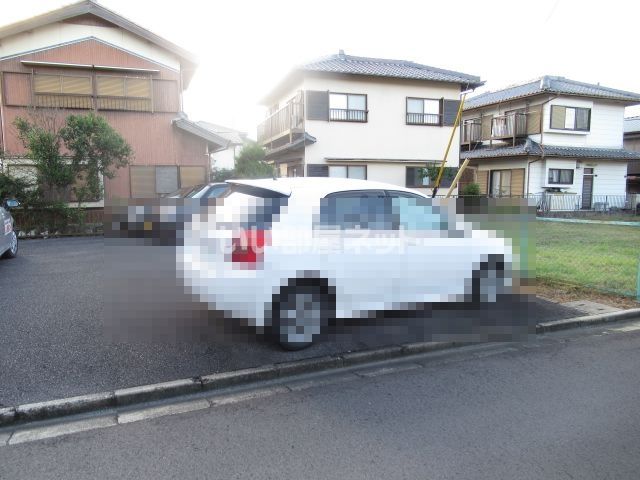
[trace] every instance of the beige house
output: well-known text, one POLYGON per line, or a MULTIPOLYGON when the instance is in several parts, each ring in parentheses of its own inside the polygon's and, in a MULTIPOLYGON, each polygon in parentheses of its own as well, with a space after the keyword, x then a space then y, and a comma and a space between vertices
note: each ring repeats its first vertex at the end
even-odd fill
MULTIPOLYGON (((267 159, 275 164, 282 176, 319 176, 360 178, 383 181, 409 187, 427 189, 431 180, 419 176, 419 169, 428 164, 440 162, 451 133, 459 105, 460 91, 483 84, 477 76, 435 68, 407 61, 352 56, 341 52, 294 68, 262 101, 268 107, 267 118, 258 127, 258 142, 267 149, 267 159)), ((449 157, 451 166, 457 166, 458 146, 454 145, 449 157)))
POLYGON ((625 202, 627 166, 629 161, 640 159, 640 153, 625 149, 623 143, 625 106, 640 104, 640 94, 553 76, 545 76, 535 80, 496 91, 479 94, 465 103, 461 128, 461 160, 470 159, 470 166, 475 168, 477 181, 483 193, 495 196, 515 196, 545 194, 563 194, 563 209, 588 209, 612 206, 612 197, 619 197, 619 207, 623 208, 625 202))

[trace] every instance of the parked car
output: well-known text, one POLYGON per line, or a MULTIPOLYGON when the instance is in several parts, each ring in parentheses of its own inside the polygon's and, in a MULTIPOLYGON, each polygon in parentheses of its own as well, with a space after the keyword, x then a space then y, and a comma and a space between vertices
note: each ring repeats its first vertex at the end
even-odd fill
POLYGON ((213 309, 220 310, 236 318, 249 320, 250 325, 260 330, 271 328, 284 348, 297 349, 310 345, 334 317, 362 317, 373 311, 407 309, 417 304, 454 301, 495 302, 500 295, 511 292, 513 255, 511 247, 493 231, 475 230, 451 209, 419 193, 394 185, 363 180, 328 178, 283 178, 279 179, 226 181, 231 186, 220 199, 221 203, 207 215, 200 215, 185 224, 183 243, 177 249, 177 271, 187 289, 213 309))
POLYGON ((18 238, 15 230, 14 229, 15 223, 9 209, 19 206, 19 201, 10 199, 3 202, 2 206, 0 206, 0 258, 14 258, 17 256, 18 248, 18 238))
POLYGON ((147 240, 154 245, 174 245, 180 241, 179 234, 185 221, 189 221, 192 215, 198 212, 204 207, 215 202, 215 198, 222 196, 231 185, 219 182, 217 183, 202 184, 182 188, 159 199, 135 199, 129 200, 125 203, 119 202, 109 205, 105 211, 106 233, 108 237, 142 238, 147 240))

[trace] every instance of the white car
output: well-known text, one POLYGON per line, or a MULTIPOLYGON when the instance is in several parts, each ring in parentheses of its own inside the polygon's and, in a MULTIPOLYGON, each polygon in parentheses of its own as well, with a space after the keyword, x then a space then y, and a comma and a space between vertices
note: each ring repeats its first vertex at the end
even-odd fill
POLYGON ((364 317, 373 311, 407 309, 423 303, 459 301, 496 301, 499 295, 511 291, 514 255, 509 244, 490 231, 475 230, 450 208, 414 191, 394 185, 364 180, 309 177, 227 181, 231 186, 215 206, 185 224, 183 242, 177 249, 177 270, 186 288, 212 309, 223 311, 234 318, 249 319, 250 324, 260 330, 271 327, 284 348, 295 349, 310 345, 332 318, 364 317))

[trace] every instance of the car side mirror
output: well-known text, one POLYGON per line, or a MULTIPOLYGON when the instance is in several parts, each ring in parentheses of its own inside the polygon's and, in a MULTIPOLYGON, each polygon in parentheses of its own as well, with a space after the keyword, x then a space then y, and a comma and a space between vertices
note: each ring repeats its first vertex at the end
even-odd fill
POLYGON ((16 208, 20 206, 20 202, 18 200, 14 199, 9 199, 4 202, 4 206, 9 209, 12 208, 16 208))

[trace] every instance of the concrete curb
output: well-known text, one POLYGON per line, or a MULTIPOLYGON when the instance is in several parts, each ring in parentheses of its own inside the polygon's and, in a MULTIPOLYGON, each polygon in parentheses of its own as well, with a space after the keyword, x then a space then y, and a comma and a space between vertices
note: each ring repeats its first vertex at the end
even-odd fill
POLYGON ((536 326, 536 333, 544 333, 591 325, 595 325, 636 318, 636 317, 640 318, 640 308, 630 309, 617 312, 608 313, 578 317, 550 322, 541 323, 536 326))
MULTIPOLYGON (((0 428, 36 420, 42 420, 128 405, 155 400, 159 400, 229 387, 320 371, 327 371, 385 360, 400 358, 435 351, 465 346, 469 342, 417 342, 380 348, 298 360, 273 364, 233 371, 217 373, 190 378, 115 390, 107 392, 72 397, 10 407, 0 408, 0 428)), ((640 308, 611 313, 575 318, 537 324, 535 333, 543 333, 590 325, 612 322, 640 317, 640 308)))

